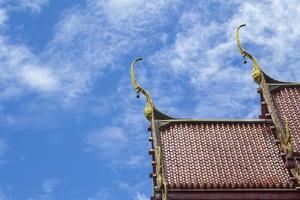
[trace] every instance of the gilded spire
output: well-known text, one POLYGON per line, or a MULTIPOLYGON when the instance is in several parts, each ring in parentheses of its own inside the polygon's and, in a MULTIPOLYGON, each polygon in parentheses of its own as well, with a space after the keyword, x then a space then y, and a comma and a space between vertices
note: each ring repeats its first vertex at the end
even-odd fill
POLYGON ((139 85, 136 80, 135 76, 135 72, 134 70, 135 64, 143 59, 142 57, 134 60, 131 65, 131 78, 133 86, 137 94, 137 98, 139 98, 139 93, 141 93, 145 96, 146 100, 146 105, 144 110, 144 114, 146 118, 150 121, 152 120, 153 112, 153 102, 151 97, 145 89, 140 86, 139 85))
POLYGON ((255 81, 259 84, 260 84, 261 80, 262 72, 261 68, 254 56, 251 55, 251 54, 244 50, 241 44, 239 37, 239 29, 244 26, 246 26, 246 24, 243 24, 238 27, 236 31, 236 36, 237 46, 245 60, 244 63, 248 63, 247 62, 245 58, 245 57, 249 58, 252 61, 253 65, 253 71, 252 76, 255 81))

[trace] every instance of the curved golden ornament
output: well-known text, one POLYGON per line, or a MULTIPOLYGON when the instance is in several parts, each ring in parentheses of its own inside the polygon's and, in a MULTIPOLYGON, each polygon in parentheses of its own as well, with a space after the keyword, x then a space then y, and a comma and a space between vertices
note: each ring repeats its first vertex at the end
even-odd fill
MULTIPOLYGON (((236 31, 236 36, 237 46, 240 51, 240 52, 244 58, 246 57, 250 59, 252 61, 253 65, 253 71, 252 76, 255 81, 259 84, 261 83, 261 81, 262 71, 260 66, 254 56, 251 55, 251 54, 244 50, 241 44, 239 37, 239 29, 242 27, 246 26, 246 24, 243 24, 238 27, 236 31)), ((243 62, 246 63, 246 60, 243 62)))
POLYGON ((135 75, 135 70, 134 72, 135 65, 137 62, 142 60, 143 59, 142 57, 134 60, 131 65, 131 78, 133 86, 137 94, 137 98, 139 98, 139 93, 141 93, 145 96, 146 100, 146 105, 144 110, 144 114, 146 118, 150 121, 152 120, 153 112, 153 104, 151 96, 150 96, 146 90, 139 86, 136 80, 135 75))

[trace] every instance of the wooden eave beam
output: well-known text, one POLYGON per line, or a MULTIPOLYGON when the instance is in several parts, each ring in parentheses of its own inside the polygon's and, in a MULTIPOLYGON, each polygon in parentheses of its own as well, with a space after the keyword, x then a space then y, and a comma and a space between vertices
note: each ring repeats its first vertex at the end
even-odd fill
MULTIPOLYGON (((263 190, 255 190, 247 191, 243 190, 233 191, 220 190, 208 191, 169 191, 168 194, 168 200, 238 200, 242 199, 243 200, 258 200, 256 199, 265 200, 299 200, 300 198, 300 191, 298 190, 273 190, 267 189, 269 190, 265 190, 261 189, 263 190)), ((161 200, 161 194, 157 192, 153 198, 155 200, 161 200)))

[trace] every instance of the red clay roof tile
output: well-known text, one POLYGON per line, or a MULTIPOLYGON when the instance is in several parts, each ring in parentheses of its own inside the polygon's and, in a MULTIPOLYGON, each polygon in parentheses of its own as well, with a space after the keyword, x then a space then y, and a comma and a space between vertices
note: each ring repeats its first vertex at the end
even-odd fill
POLYGON ((231 188, 288 188, 292 187, 288 172, 284 165, 276 145, 275 139, 268 125, 260 123, 226 123, 222 122, 212 123, 202 123, 176 122, 166 127, 160 132, 164 170, 164 175, 169 188, 197 188, 202 189, 231 188))
POLYGON ((274 102, 279 114, 282 121, 285 122, 285 119, 289 120, 288 121, 289 128, 291 133, 291 137, 293 146, 296 151, 300 152, 300 88, 298 87, 285 87, 278 90, 273 94, 272 95, 274 102))

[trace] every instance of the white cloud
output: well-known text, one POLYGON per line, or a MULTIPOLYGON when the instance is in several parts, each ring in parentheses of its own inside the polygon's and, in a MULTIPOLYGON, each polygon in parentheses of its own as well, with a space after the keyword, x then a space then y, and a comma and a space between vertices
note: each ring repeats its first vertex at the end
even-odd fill
POLYGON ((132 199, 139 200, 149 199, 151 197, 146 197, 148 196, 144 193, 139 192, 142 191, 146 191, 144 190, 148 183, 147 181, 142 181, 144 182, 134 182, 134 184, 124 183, 126 182, 120 182, 118 185, 119 188, 132 196, 132 199))
POLYGON ((8 151, 9 147, 5 140, 4 140, 0 138, 0 156, 3 156, 5 152, 6 153, 8 151))
MULTIPOLYGON (((264 69, 273 75, 287 80, 299 77, 299 30, 300 14, 298 1, 247 1, 234 2, 235 7, 228 3, 220 4, 219 12, 212 12, 210 7, 202 2, 195 3, 192 7, 177 8, 180 3, 166 0, 153 1, 121 0, 100 1, 92 0, 85 6, 76 6, 64 12, 55 29, 54 36, 40 56, 32 53, 26 45, 9 43, 4 37, 0 36, 0 64, 5 67, 0 69, 0 94, 1 98, 24 94, 33 90, 42 93, 61 92, 60 98, 77 96, 86 93, 95 83, 95 77, 117 68, 123 73, 121 66, 127 71, 129 67, 122 64, 129 63, 129 58, 141 54, 146 54, 145 67, 137 71, 147 75, 140 81, 149 88, 154 99, 168 112, 188 115, 181 117, 188 117, 192 115, 199 117, 256 117, 258 113, 258 96, 255 92, 256 85, 251 79, 251 65, 243 65, 234 40, 234 32, 237 25, 244 23, 249 25, 241 31, 242 40, 247 48, 258 58, 264 69), (232 8, 231 15, 220 11, 232 8), (179 22, 173 20, 173 14, 179 17, 179 22), (187 100, 182 111, 178 106, 182 105, 187 100), (153 67, 146 68, 149 64, 153 67)), ((118 93, 106 103, 117 105, 117 108, 98 107, 95 112, 112 112, 117 110, 112 126, 88 133, 84 140, 85 150, 110 154, 114 151, 120 152, 130 143, 134 148, 119 160, 129 165, 137 165, 145 159, 135 152, 147 145, 145 134, 141 134, 147 122, 142 116, 144 99, 136 103, 128 74, 121 78, 117 91, 111 86, 110 91, 118 93)), ((101 190, 88 200, 108 199, 106 191, 101 190)), ((135 199, 143 200, 147 197, 136 190, 130 194, 135 195, 135 199)), ((55 186, 48 182, 43 191, 52 192, 55 186)), ((5 23, 8 16, 0 11, 0 23, 5 23)), ((108 87, 98 79, 100 94, 102 87, 108 87)))
POLYGON ((40 195, 38 196, 33 198, 31 197, 25 200, 53 200, 53 199, 50 195, 46 194, 47 195, 42 194, 44 195, 40 195))
POLYGON ((42 187, 43 191, 47 194, 49 194, 53 192, 56 187, 57 187, 60 182, 60 180, 56 178, 50 178, 52 179, 48 179, 43 182, 42 187))
POLYGON ((107 4, 108 9, 111 11, 115 10, 120 11, 121 8, 122 10, 123 12, 126 9, 130 9, 135 7, 139 7, 139 6, 144 4, 147 1, 143 0, 108 0, 106 6, 107 4))
POLYGON ((28 9, 35 13, 37 13, 41 12, 42 8, 48 4, 49 0, 19 0, 18 4, 19 4, 18 6, 24 9, 28 9))
POLYGON ((126 164, 132 166, 142 165, 147 163, 145 160, 145 158, 139 155, 132 155, 134 156, 130 156, 128 162, 127 160, 126 164))
POLYGON ((39 67, 37 66, 27 65, 22 68, 20 72, 20 75, 24 82, 25 83, 34 88, 38 89, 42 91, 54 91, 58 90, 59 86, 59 84, 57 78, 51 70, 52 69, 39 67))
MULTIPOLYGON (((265 69, 275 75, 281 75, 285 79, 298 77, 297 66, 298 51, 294 51, 299 43, 299 31, 296 27, 300 17, 296 5, 300 2, 287 3, 282 1, 250 2, 219 3, 221 12, 208 14, 210 3, 195 3, 193 7, 178 9, 182 2, 165 0, 153 1, 121 0, 123 1, 109 0, 105 1, 93 0, 87 2, 85 7, 74 7, 64 12, 56 27, 54 36, 41 56, 34 55, 25 45, 8 43, 4 38, 0 36, 0 45, 1 65, 6 67, 1 70, 1 85, 3 85, 0 95, 6 98, 26 93, 32 90, 37 90, 42 93, 61 92, 63 99, 69 99, 87 93, 94 84, 95 78, 99 78, 99 74, 103 74, 118 67, 125 67, 121 63, 133 55, 138 55, 145 51, 141 49, 151 49, 153 44, 164 47, 153 56, 147 58, 158 68, 156 78, 152 87, 155 96, 160 96, 164 89, 161 85, 165 77, 162 72, 169 76, 173 75, 172 81, 177 82, 180 75, 185 74, 189 77, 191 86, 196 87, 196 93, 206 93, 214 89, 218 94, 220 99, 227 100, 217 109, 226 112, 233 109, 238 105, 242 106, 242 111, 247 113, 251 111, 243 108, 244 100, 257 97, 253 92, 249 97, 249 93, 255 86, 247 72, 251 71, 248 66, 235 65, 236 61, 241 59, 235 46, 234 37, 234 30, 237 25, 243 23, 248 23, 247 31, 242 30, 242 40, 258 46, 259 51, 255 52, 265 69), (171 23, 176 35, 174 40, 162 30, 164 26, 171 23), (233 8, 232 3, 237 9, 233 14, 224 17, 224 11, 233 8), (173 23, 172 18, 174 11, 179 18, 179 23, 173 23), (225 93, 231 86, 233 88, 232 97, 225 93), (286 65, 289 70, 284 70, 281 65, 286 65), (237 88, 237 84, 244 87, 237 88), (266 55, 263 59, 260 55, 266 55), (20 73, 22 78, 18 80, 20 73), (275 15, 272 10, 276 10, 275 15), (233 103, 228 105, 228 101, 233 103)), ((170 98, 164 97, 164 105, 177 112, 175 104, 179 102, 177 98, 170 98)), ((24 1, 24 5, 45 5, 47 1, 24 1)), ((211 98, 195 99, 201 104, 215 101, 211 98)), ((185 96, 183 87, 175 86, 179 89, 178 96, 185 96)), ((198 111, 205 112, 204 116, 211 116, 206 108, 199 108, 198 111)), ((3 12, 4 17, 0 17, 4 22, 8 15, 3 12)), ((196 116, 201 113, 191 113, 196 116)))
MULTIPOLYGON (((163 93, 169 92, 162 87, 162 78, 181 76, 189 78, 195 101, 199 104, 196 109, 190 110, 191 115, 205 117, 257 117, 259 109, 257 101, 258 96, 255 91, 256 84, 251 80, 251 64, 243 65, 241 57, 236 47, 235 38, 235 28, 239 25, 245 23, 249 25, 241 31, 241 38, 247 49, 257 57, 263 68, 268 73, 277 79, 290 80, 295 80, 300 74, 298 68, 300 54, 298 50, 300 42, 300 32, 298 28, 300 19, 299 1, 288 2, 282 1, 253 1, 249 2, 242 1, 233 3, 238 7, 220 3, 220 10, 232 7, 237 9, 230 12, 232 15, 226 16, 219 19, 218 14, 214 15, 209 4, 208 5, 200 3, 192 8, 184 11, 178 24, 176 36, 174 42, 160 50, 151 59, 153 65, 162 68, 169 66, 168 71, 171 67, 171 72, 164 70, 160 70, 153 76, 158 77, 156 81, 161 83, 157 84, 162 92, 158 95, 163 97, 163 93), (253 108, 254 100, 257 106, 253 108), (199 13, 199 9, 204 11, 199 13), (162 76, 164 73, 169 75, 162 76)), ((181 93, 176 91, 176 96, 185 96, 184 90, 181 93)), ((172 80, 169 80, 168 86, 172 84, 172 80)), ((186 85, 183 87, 190 87, 186 85)))
POLYGON ((8 200, 7 196, 0 188, 0 200, 8 200))
MULTIPOLYGON (((6 99, 17 96, 23 95, 31 91, 38 91, 42 93, 57 92, 64 88, 58 87, 61 80, 65 81, 65 77, 61 75, 61 70, 57 73, 52 70, 54 69, 39 63, 43 62, 35 55, 25 46, 21 44, 12 44, 7 41, 5 37, 0 35, 0 65, 2 66, 0 70, 0 99, 6 99)), ((65 95, 66 97, 67 92, 63 89, 65 95)))
POLYGON ((27 198, 27 200, 51 200, 55 199, 55 190, 57 187, 61 182, 61 180, 57 178, 48 178, 50 179, 46 179, 42 182, 41 189, 42 187, 42 192, 41 194, 37 194, 32 197, 27 198))
MULTIPOLYGON (((59 100, 67 101, 71 98, 77 95, 77 91, 83 91, 82 87, 77 86, 82 85, 86 86, 88 78, 84 77, 84 73, 78 72, 78 73, 68 65, 60 65, 65 62, 54 63, 58 65, 47 65, 51 56, 47 57, 43 57, 32 52, 28 46, 21 43, 11 42, 10 38, 0 31, 0 65, 2 66, 0 70, 0 100, 7 99, 14 97, 17 97, 28 94, 32 91, 37 91, 41 94, 52 94, 56 97, 58 93, 61 98, 56 98, 59 100)), ((47 3, 49 1, 27 1, 23 0, 17 2, 16 6, 29 7, 36 10, 47 3)), ((8 13, 15 11, 8 6, 6 7, 0 8, 0 26, 6 27, 7 19, 9 18, 8 13)))
POLYGON ((89 90, 89 86, 93 85, 94 79, 107 72, 122 67, 126 67, 122 63, 127 57, 130 54, 137 49, 140 51, 144 48, 150 47, 156 40, 161 41, 161 35, 156 33, 156 29, 164 24, 168 18, 167 11, 175 8, 175 1, 172 6, 167 6, 170 1, 145 1, 145 2, 133 0, 115 1, 105 1, 94 0, 88 1, 85 7, 74 7, 66 11, 56 26, 54 36, 47 46, 46 50, 42 56, 49 58, 48 63, 51 66, 58 66, 64 69, 63 73, 68 74, 67 84, 65 90, 72 91, 76 95, 89 90), (152 34, 151 38, 145 38, 144 34, 152 34), (158 15, 160 20, 158 21, 158 15))
POLYGON ((160 25, 160 23, 164 23, 165 19, 168 19, 167 11, 170 11, 178 6, 179 1, 175 0, 114 0, 109 0, 105 1, 93 0, 90 5, 95 6, 101 7, 108 21, 117 29, 119 25, 124 24, 120 28, 131 31, 129 34, 134 34, 134 31, 142 31, 141 28, 148 28, 148 30, 155 26, 160 25), (160 21, 156 19, 159 17, 160 21), (153 26, 151 27, 145 27, 147 26, 153 26))
POLYGON ((135 200, 147 200, 150 198, 148 197, 144 194, 139 193, 141 192, 137 192, 135 198, 135 200))
POLYGON ((107 154, 113 153, 116 151, 120 150, 126 142, 127 141, 126 136, 123 130, 119 127, 107 127, 100 130, 94 131, 87 135, 85 139, 84 138, 85 149, 86 151, 97 150, 100 152, 109 153, 107 154))
POLYGON ((299 70, 296 70, 297 63, 300 53, 296 50, 299 48, 300 40, 300 30, 296 27, 299 25, 300 13, 298 6, 300 6, 300 2, 293 0, 288 2, 284 1, 272 1, 270 0, 264 3, 261 2, 257 3, 243 3, 240 8, 240 12, 234 15, 227 27, 231 27, 235 24, 240 23, 243 21, 249 25, 242 30, 242 39, 247 42, 256 45, 252 49, 253 53, 257 54, 264 69, 282 79, 296 79, 300 74, 299 70), (255 52, 254 48, 259 49, 259 54, 255 52))
POLYGON ((93 197, 87 199, 90 200, 105 200, 109 199, 109 194, 107 190, 106 189, 102 189, 98 191, 93 197))
MULTIPOLYGON (((0 26, 1 26, 6 23, 6 22, 8 19, 7 11, 5 9, 1 9, 0 7, 0 26)), ((1 0, 0 2, 1 4, 1 0)))
MULTIPOLYGON (((6 66, 1 69, 0 81, 2 88, 0 88, 0 98, 9 98, 27 94, 33 90, 42 93, 52 93, 55 97, 59 93, 60 98, 67 102, 73 98, 89 92, 99 74, 104 74, 107 70, 111 70, 121 66, 121 62, 120 58, 127 54, 134 49, 154 45, 152 41, 157 40, 161 41, 162 36, 155 34, 156 28, 161 26, 168 19, 167 11, 175 8, 176 3, 172 0, 172 6, 167 6, 170 1, 166 0, 141 2, 143 1, 130 0, 114 1, 115 0, 105 1, 94 0, 86 2, 86 6, 81 7, 75 6, 65 11, 60 20, 56 25, 53 39, 49 42, 44 51, 37 55, 32 52, 26 45, 11 43, 4 35, 0 35, 0 46, 1 66, 6 66), (150 40, 143 37, 145 33, 152 33, 152 39, 150 40), (157 21, 158 15, 160 20, 157 21)), ((22 7, 31 9, 36 12, 39 12, 43 6, 47 5, 48 1, 44 0, 19 0, 17 5, 22 7)), ((8 17, 5 8, 0 14, 0 22, 5 22, 8 17)))

